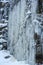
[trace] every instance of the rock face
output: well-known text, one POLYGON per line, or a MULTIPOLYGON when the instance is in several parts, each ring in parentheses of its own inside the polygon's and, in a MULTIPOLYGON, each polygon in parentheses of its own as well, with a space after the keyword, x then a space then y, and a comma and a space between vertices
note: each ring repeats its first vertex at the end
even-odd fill
MULTIPOLYGON (((34 65, 35 61, 35 44, 34 37, 34 33, 36 29, 34 28, 38 27, 38 23, 36 27, 35 26, 37 22, 35 23, 34 24, 33 20, 36 19, 36 10, 37 5, 35 5, 35 8, 34 5, 35 4, 37 4, 37 0, 21 0, 15 4, 13 9, 10 13, 9 18, 9 30, 8 35, 9 33, 8 37, 9 35, 9 43, 8 48, 10 51, 10 53, 14 55, 17 60, 22 61, 20 60, 25 61, 29 63, 30 63, 30 65, 34 64, 32 65, 34 65)), ((36 21, 37 21, 38 20, 36 20, 36 21)))

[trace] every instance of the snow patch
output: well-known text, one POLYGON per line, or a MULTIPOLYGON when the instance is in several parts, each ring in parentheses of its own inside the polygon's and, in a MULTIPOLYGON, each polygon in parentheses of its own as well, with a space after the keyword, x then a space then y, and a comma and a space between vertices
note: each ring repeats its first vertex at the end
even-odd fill
POLYGON ((11 55, 10 55, 9 51, 3 50, 1 51, 0 52, 0 65, 4 65, 2 64, 7 65, 28 65, 30 64, 26 64, 22 61, 18 61, 11 55), (5 59, 6 56, 9 56, 9 58, 5 59))

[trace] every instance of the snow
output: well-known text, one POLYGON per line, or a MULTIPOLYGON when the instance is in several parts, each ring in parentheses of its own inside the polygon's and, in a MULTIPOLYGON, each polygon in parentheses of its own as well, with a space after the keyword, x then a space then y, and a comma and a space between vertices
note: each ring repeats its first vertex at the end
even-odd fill
POLYGON ((6 42, 7 42, 5 39, 1 38, 0 41, 1 43, 6 42))
POLYGON ((39 23, 39 21, 35 19, 32 21, 35 23, 39 23))
POLYGON ((0 51, 2 49, 3 45, 0 45, 0 51))
POLYGON ((6 21, 5 19, 5 23, 8 23, 7 19, 6 21))
POLYGON ((2 19, 2 21, 5 21, 5 19, 2 19))
POLYGON ((31 14, 31 11, 29 9, 28 12, 25 14, 31 14))
POLYGON ((3 3, 10 2, 7 0, 1 0, 1 2, 5 2, 3 3))
POLYGON ((37 24, 36 23, 40 25, 42 23, 40 22, 36 19, 35 20, 34 18, 33 23, 37 24))
POLYGON ((25 22, 26 20, 29 16, 28 15, 25 17, 25 22))
POLYGON ((25 20, 26 19, 31 15, 31 11, 29 9, 26 14, 25 20))
POLYGON ((9 51, 3 50, 1 50, 0 53, 0 65, 4 65, 2 64, 7 65, 28 65, 30 64, 25 64, 25 63, 21 61, 17 61, 12 55, 10 55, 9 51), (7 56, 9 56, 9 58, 4 58, 7 56))
POLYGON ((3 11, 3 8, 1 8, 1 11, 3 11))
POLYGON ((2 36, 4 35, 0 35, 0 38, 4 37, 2 36))
POLYGON ((35 31, 39 36, 41 33, 41 28, 40 23, 36 18, 35 20, 34 18, 33 23, 35 27, 35 31))
POLYGON ((7 26, 7 23, 2 24, 4 23, 0 23, 0 27, 4 27, 7 26))
POLYGON ((6 28, 3 29, 8 30, 7 26, 6 28))

